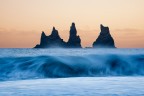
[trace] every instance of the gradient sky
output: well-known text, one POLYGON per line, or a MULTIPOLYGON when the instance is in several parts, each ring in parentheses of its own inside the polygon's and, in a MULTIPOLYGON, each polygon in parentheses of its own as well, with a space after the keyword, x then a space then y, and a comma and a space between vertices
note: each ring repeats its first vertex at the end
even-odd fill
POLYGON ((75 21, 77 29, 79 35, 81 36, 82 42, 83 47, 91 46, 98 36, 100 29, 100 24, 110 27, 111 34, 115 40, 116 47, 121 48, 144 48, 144 0, 0 0, 0 48, 29 48, 33 47, 40 42, 41 31, 45 31, 48 36, 50 34, 53 26, 58 30, 61 37, 66 41, 68 40, 69 32, 71 23, 75 21))

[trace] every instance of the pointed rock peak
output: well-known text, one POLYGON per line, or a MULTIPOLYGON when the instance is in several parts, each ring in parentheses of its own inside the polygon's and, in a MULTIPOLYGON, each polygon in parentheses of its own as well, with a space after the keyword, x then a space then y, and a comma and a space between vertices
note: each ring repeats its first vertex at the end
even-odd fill
POLYGON ((109 27, 106 27, 101 24, 100 27, 101 27, 101 31, 100 34, 96 40, 93 44, 93 47, 106 48, 115 48, 115 45, 114 40, 111 35, 109 29, 109 27))
POLYGON ((75 23, 73 22, 70 28, 70 32, 69 39, 67 43, 69 48, 81 48, 81 40, 79 36, 77 36, 77 31, 75 25, 75 23))
POLYGON ((102 28, 108 28, 106 25, 106 27, 101 24, 100 26, 102 30, 102 28))
POLYGON ((101 24, 100 27, 101 29, 105 27, 101 24))
POLYGON ((73 22, 71 26, 71 31, 74 30, 72 31, 76 31, 75 23, 73 22))
POLYGON ((53 27, 52 31, 52 35, 54 33, 58 33, 58 32, 55 27, 53 27))
POLYGON ((53 29, 54 32, 56 30, 54 26, 53 29))
POLYGON ((52 31, 51 36, 55 37, 59 37, 58 31, 54 28, 56 27, 53 27, 52 31))
POLYGON ((72 26, 75 26, 75 23, 73 21, 72 26))
POLYGON ((75 34, 76 36, 77 32, 76 27, 75 28, 75 23, 73 22, 70 29, 70 34, 75 34))
POLYGON ((42 32, 42 36, 46 36, 43 30, 42 32))
POLYGON ((109 27, 106 27, 101 24, 100 26, 102 34, 103 33, 107 33, 108 32, 109 34, 109 27))
POLYGON ((71 29, 76 30, 76 27, 74 21, 71 26, 71 29))

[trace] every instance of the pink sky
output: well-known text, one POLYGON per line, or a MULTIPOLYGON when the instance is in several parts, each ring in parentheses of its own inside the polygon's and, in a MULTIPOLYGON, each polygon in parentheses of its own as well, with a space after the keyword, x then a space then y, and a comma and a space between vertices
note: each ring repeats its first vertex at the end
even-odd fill
POLYGON ((67 41, 69 33, 71 23, 74 22, 76 23, 77 30, 82 40, 82 47, 91 46, 98 36, 100 29, 100 24, 110 27, 111 34, 115 40, 116 46, 119 48, 144 48, 144 0, 22 0, 0 0, 0 48, 31 48, 40 42, 41 31, 45 31, 48 36, 50 34, 53 26, 58 30, 61 37, 66 41, 67 41))

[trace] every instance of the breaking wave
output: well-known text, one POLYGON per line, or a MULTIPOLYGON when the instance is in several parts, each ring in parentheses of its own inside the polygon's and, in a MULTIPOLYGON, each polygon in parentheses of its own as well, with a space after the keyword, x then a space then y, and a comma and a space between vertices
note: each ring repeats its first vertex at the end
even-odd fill
POLYGON ((144 55, 137 55, 139 54, 133 55, 125 55, 111 54, 103 55, 105 54, 101 55, 95 55, 75 56, 47 56, 23 57, 0 57, 0 81, 7 80, 13 80, 26 79, 45 78, 56 78, 75 77, 86 77, 105 76, 144 76, 144 55))

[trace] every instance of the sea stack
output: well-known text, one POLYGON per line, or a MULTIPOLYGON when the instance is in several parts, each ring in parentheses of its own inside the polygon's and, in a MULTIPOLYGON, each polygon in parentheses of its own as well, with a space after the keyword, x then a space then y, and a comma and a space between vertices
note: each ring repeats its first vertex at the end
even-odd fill
POLYGON ((57 30, 55 28, 54 26, 51 34, 52 35, 46 36, 44 32, 42 32, 41 37, 40 45, 36 45, 35 49, 36 48, 54 48, 65 47, 66 45, 66 43, 62 40, 64 39, 61 39, 59 35, 57 30))
POLYGON ((100 28, 101 26, 101 30, 100 34, 96 40, 93 44, 93 47, 96 48, 116 48, 115 45, 114 40, 111 35, 109 29, 109 27, 104 27, 101 23, 100 28))
POLYGON ((77 30, 75 26, 75 22, 74 24, 73 22, 70 28, 70 32, 69 39, 67 43, 67 47, 70 48, 81 48, 81 40, 79 36, 77 36, 77 30))

